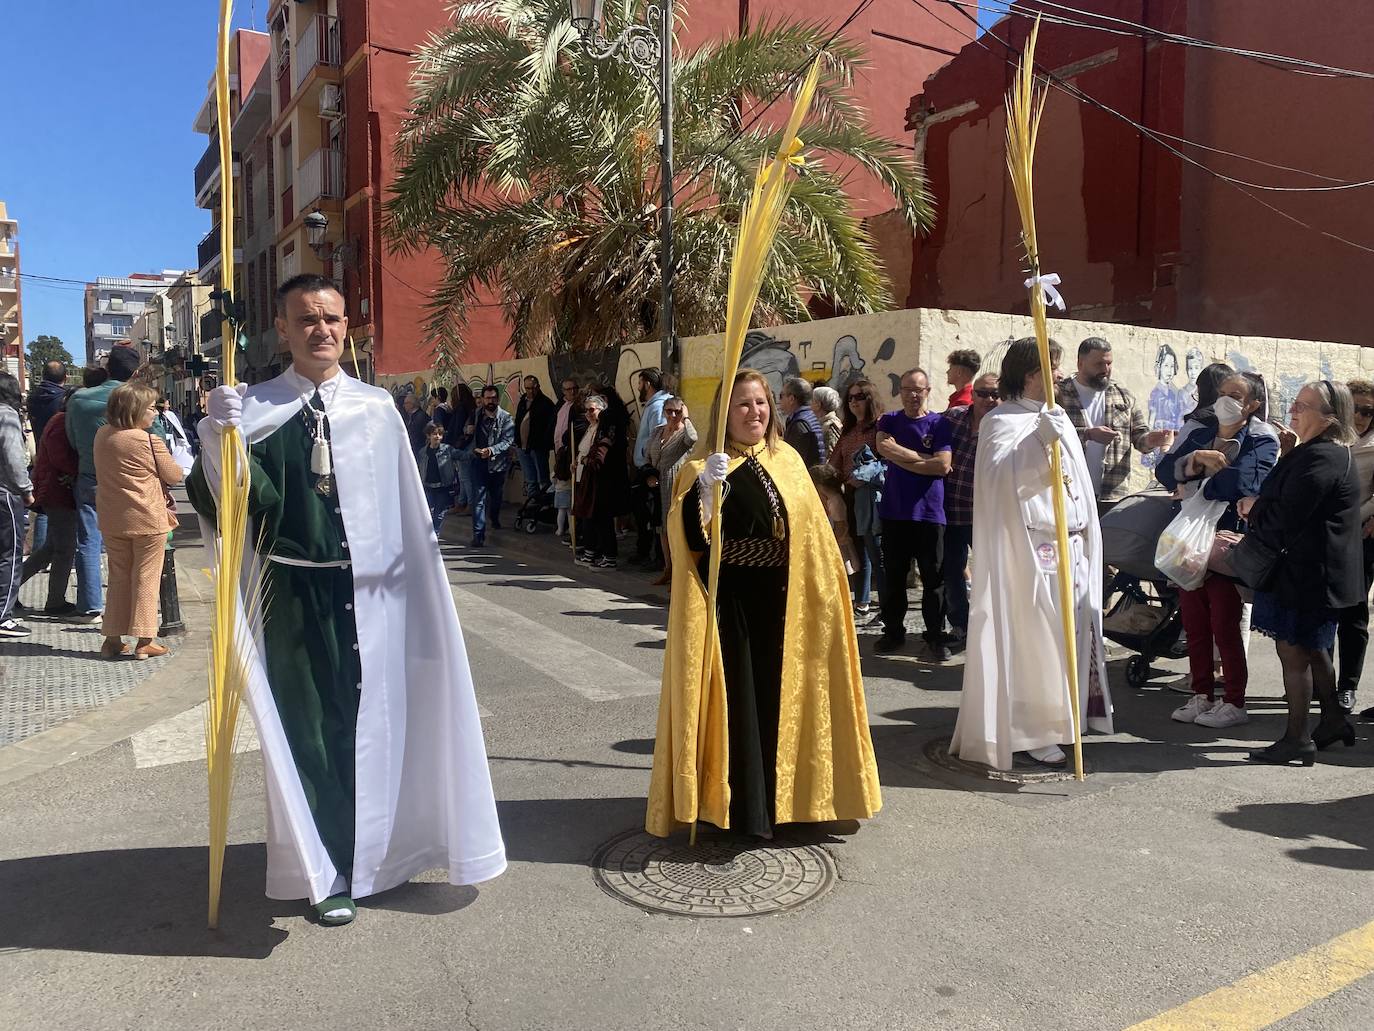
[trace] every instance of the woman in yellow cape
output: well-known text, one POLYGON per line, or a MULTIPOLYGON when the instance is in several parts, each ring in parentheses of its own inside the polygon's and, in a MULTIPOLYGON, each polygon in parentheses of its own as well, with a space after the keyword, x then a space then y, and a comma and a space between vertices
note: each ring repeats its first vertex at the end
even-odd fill
POLYGON ((646 830, 663 838, 697 818, 726 829, 770 838, 776 824, 868 818, 882 805, 869 729, 846 573, 834 536, 802 459, 781 440, 781 424, 772 392, 762 374, 745 368, 734 379, 727 419, 727 453, 687 462, 677 479, 667 523, 673 565, 672 600, 646 830), (707 571, 710 492, 697 486, 724 478, 727 491, 720 522, 723 537, 712 680, 701 712, 703 656, 707 638, 707 571))

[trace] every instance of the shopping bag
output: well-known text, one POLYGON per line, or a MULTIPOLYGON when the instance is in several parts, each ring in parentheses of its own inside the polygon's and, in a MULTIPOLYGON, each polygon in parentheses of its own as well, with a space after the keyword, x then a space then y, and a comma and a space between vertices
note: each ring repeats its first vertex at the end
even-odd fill
POLYGON ((1229 504, 1224 500, 1210 500, 1205 497, 1205 486, 1208 481, 1204 481, 1197 491, 1183 502, 1179 512, 1161 534, 1155 556, 1155 565, 1160 572, 1181 589, 1194 590, 1201 586, 1208 573, 1207 567, 1216 533, 1216 525, 1229 504))

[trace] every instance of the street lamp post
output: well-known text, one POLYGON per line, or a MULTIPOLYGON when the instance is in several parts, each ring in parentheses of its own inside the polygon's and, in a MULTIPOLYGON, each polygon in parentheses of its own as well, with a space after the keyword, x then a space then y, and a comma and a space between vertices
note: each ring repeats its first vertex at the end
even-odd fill
POLYGON ((674 261, 672 221, 674 192, 673 152, 673 71, 672 56, 673 0, 648 0, 644 24, 631 24, 614 40, 607 40, 603 30, 604 0, 571 0, 572 25, 578 33, 587 55, 595 60, 614 58, 629 66, 650 80, 655 88, 660 108, 661 199, 660 212, 661 316, 661 367, 676 374, 681 370, 676 345, 673 295, 674 261))

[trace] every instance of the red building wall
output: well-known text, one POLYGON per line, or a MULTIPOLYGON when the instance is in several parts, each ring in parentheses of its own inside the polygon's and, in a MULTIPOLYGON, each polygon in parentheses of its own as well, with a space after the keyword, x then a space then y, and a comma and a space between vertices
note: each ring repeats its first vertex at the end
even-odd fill
MULTIPOLYGON (((1073 316, 1209 332, 1341 340, 1367 340, 1374 297, 1357 287, 1374 273, 1374 257, 1292 224, 1209 174, 1192 168, 1115 117, 1051 89, 1040 136, 1036 168, 1037 218, 1043 267, 1061 274, 1073 316)), ((1374 121, 1368 117, 1371 82, 1299 75, 1228 55, 1047 23, 1041 29, 1038 63, 1075 83, 1083 92, 1154 130, 1274 162, 1345 178, 1365 179, 1374 163, 1374 121)), ((914 244, 909 306, 1014 311, 1027 309, 1018 242, 1019 220, 1006 174, 1004 97, 1012 70, 998 36, 1020 51, 1031 23, 1010 16, 925 82, 908 113, 940 213, 935 232, 914 244)), ((1157 0, 1086 0, 1079 6, 1173 32, 1358 68, 1374 46, 1374 23, 1353 0, 1329 4, 1319 24, 1279 0, 1198 0, 1167 4, 1157 0)), ((1374 247, 1374 206, 1364 191, 1320 194, 1266 194, 1266 201, 1299 218, 1374 247)), ((1310 185, 1316 180, 1186 147, 1186 151, 1217 171, 1271 184, 1310 185)))

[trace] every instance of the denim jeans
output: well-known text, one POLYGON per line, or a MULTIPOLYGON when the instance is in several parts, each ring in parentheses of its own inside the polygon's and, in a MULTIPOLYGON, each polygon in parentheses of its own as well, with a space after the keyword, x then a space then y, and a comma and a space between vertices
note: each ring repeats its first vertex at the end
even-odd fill
POLYGON ((868 534, 856 538, 858 566, 852 576, 855 605, 870 605, 872 593, 881 596, 883 584, 883 567, 881 549, 881 536, 877 534, 868 534))
POLYGON ((516 449, 524 481, 524 495, 528 498, 547 491, 552 487, 549 472, 549 453, 536 449, 516 449))
POLYGON ((950 625, 962 635, 966 634, 969 614, 969 603, 968 586, 965 576, 972 540, 972 525, 947 524, 944 534, 943 567, 947 613, 950 625))
POLYGON ((103 540, 98 526, 96 508, 96 479, 94 475, 82 472, 78 477, 75 487, 75 492, 78 508, 76 567, 77 579, 76 605, 79 612, 97 612, 102 610, 101 559, 103 540))
POLYGON ((45 546, 48 532, 48 516, 41 512, 32 514, 33 535, 32 552, 37 552, 45 546))
POLYGON ((74 564, 77 526, 77 512, 73 509, 50 507, 45 519, 48 523, 48 531, 44 544, 35 547, 23 566, 21 579, 25 581, 47 568, 49 574, 46 608, 55 610, 64 604, 67 585, 74 564))
POLYGON ((451 505, 452 498, 450 488, 444 487, 433 488, 425 484, 424 490, 435 534, 438 536, 446 514, 451 505))
POLYGON ((485 461, 479 460, 472 463, 474 494, 472 504, 473 526, 473 536, 476 541, 483 541, 489 520, 493 528, 500 528, 499 516, 507 472, 492 472, 485 461))
POLYGON ((473 475, 474 461, 469 458, 457 457, 455 461, 455 468, 457 475, 457 481, 455 485, 455 504, 459 506, 470 506, 474 503, 475 489, 473 482, 473 475))

